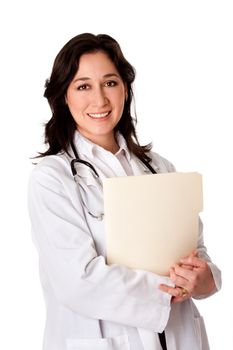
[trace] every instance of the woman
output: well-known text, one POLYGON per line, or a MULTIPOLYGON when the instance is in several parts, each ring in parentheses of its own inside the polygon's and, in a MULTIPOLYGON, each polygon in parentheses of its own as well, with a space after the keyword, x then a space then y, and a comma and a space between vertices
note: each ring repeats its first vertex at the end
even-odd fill
POLYGON ((30 178, 29 193, 29 207, 33 236, 40 256, 40 274, 47 307, 47 317, 43 350, 129 349, 138 350, 146 349, 193 350, 209 349, 203 321, 191 298, 206 298, 220 288, 220 272, 207 255, 203 240, 201 223, 197 250, 171 268, 170 277, 165 277, 141 270, 132 270, 122 266, 114 265, 108 266, 105 261, 104 223, 101 216, 95 215, 103 209, 102 188, 88 166, 74 162, 71 169, 71 160, 78 157, 94 166, 101 179, 106 177, 144 174, 145 168, 153 172, 173 172, 174 168, 169 162, 150 150, 150 145, 140 146, 137 139, 134 123, 130 113, 131 103, 133 97, 132 86, 135 76, 134 70, 124 57, 117 42, 108 35, 81 34, 70 40, 62 49, 56 57, 50 79, 46 83, 45 95, 51 107, 52 115, 45 128, 45 141, 48 145, 48 150, 40 155, 43 159, 35 168, 30 178), (78 173, 79 182, 78 187, 73 178, 74 172, 78 173))

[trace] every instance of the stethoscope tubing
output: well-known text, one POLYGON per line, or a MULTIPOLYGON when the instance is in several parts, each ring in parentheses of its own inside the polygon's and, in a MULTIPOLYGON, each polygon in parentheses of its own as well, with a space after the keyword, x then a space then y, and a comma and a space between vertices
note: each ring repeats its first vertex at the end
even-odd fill
MULTIPOLYGON (((80 185, 78 179, 78 174, 75 166, 77 163, 82 164, 90 168, 93 172, 93 174, 96 179, 99 183, 101 183, 99 174, 98 173, 92 164, 91 164, 87 161, 80 159, 76 148, 73 142, 70 143, 70 144, 75 157, 70 162, 72 174, 73 174, 74 180, 77 185, 83 207, 85 207, 89 215, 94 218, 98 220, 102 220, 104 216, 104 213, 93 214, 88 208, 82 196, 80 189, 80 185)), ((139 159, 149 170, 152 174, 157 174, 157 173, 153 167, 146 161, 140 157, 139 159)))

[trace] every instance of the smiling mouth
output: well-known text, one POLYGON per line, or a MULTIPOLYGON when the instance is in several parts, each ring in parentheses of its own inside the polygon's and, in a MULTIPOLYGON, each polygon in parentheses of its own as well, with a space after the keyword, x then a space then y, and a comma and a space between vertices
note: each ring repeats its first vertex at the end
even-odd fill
POLYGON ((102 113, 87 113, 89 117, 93 118, 94 119, 100 119, 105 118, 112 112, 110 111, 102 113))

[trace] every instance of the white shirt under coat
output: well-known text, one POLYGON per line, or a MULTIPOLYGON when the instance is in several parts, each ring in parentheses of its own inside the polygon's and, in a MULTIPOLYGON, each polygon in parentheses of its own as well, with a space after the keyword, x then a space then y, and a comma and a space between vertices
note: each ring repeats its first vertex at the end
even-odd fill
MULTIPOLYGON (((123 266, 114 265, 108 266, 105 260, 106 253, 105 248, 104 221, 99 221, 91 217, 83 206, 80 197, 80 190, 89 210, 103 212, 102 189, 97 184, 87 166, 80 169, 80 188, 78 189, 71 172, 70 159, 66 153, 53 156, 47 156, 37 164, 31 175, 29 185, 29 209, 32 226, 32 235, 39 253, 40 265, 40 277, 46 303, 47 313, 43 350, 161 350, 157 332, 162 332, 165 328, 168 350, 208 350, 209 348, 203 320, 191 299, 179 304, 170 304, 170 296, 157 288, 162 283, 173 285, 169 279, 146 271, 129 269, 123 266)), ((92 143, 76 132, 74 141, 81 159, 87 160, 95 167, 101 178, 117 176, 124 176, 128 174, 139 175, 150 172, 134 155, 128 151, 124 138, 118 134, 118 142, 120 149, 116 155, 92 143)), ((208 260, 218 290, 221 283, 220 270, 209 260, 203 241, 201 222, 198 248, 199 256, 208 260)), ((174 172, 174 168, 169 162, 155 153, 151 153, 152 165, 157 172, 174 172)))

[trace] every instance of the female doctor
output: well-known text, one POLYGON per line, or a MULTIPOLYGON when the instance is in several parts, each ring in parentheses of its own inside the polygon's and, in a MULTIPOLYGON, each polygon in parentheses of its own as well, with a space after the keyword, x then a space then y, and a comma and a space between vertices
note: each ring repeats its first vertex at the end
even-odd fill
POLYGON ((50 79, 46 81, 45 96, 48 100, 52 111, 52 116, 45 126, 45 142, 48 146, 47 151, 39 155, 44 158, 37 164, 30 177, 29 190, 29 207, 34 241, 38 249, 40 261, 40 274, 47 310, 47 316, 43 347, 44 350, 206 350, 209 348, 203 320, 193 302, 192 298, 205 298, 216 292, 220 288, 221 282, 220 272, 207 255, 203 240, 201 224, 197 251, 191 253, 171 268, 169 277, 165 277, 141 270, 133 270, 123 266, 106 264, 102 187, 101 182, 104 177, 135 175, 153 172, 159 173, 175 171, 173 166, 166 160, 152 151, 150 145, 140 146, 137 139, 134 123, 131 116, 132 86, 135 76, 135 70, 124 57, 118 43, 108 35, 96 35, 85 33, 72 38, 58 54, 55 60, 50 79))

